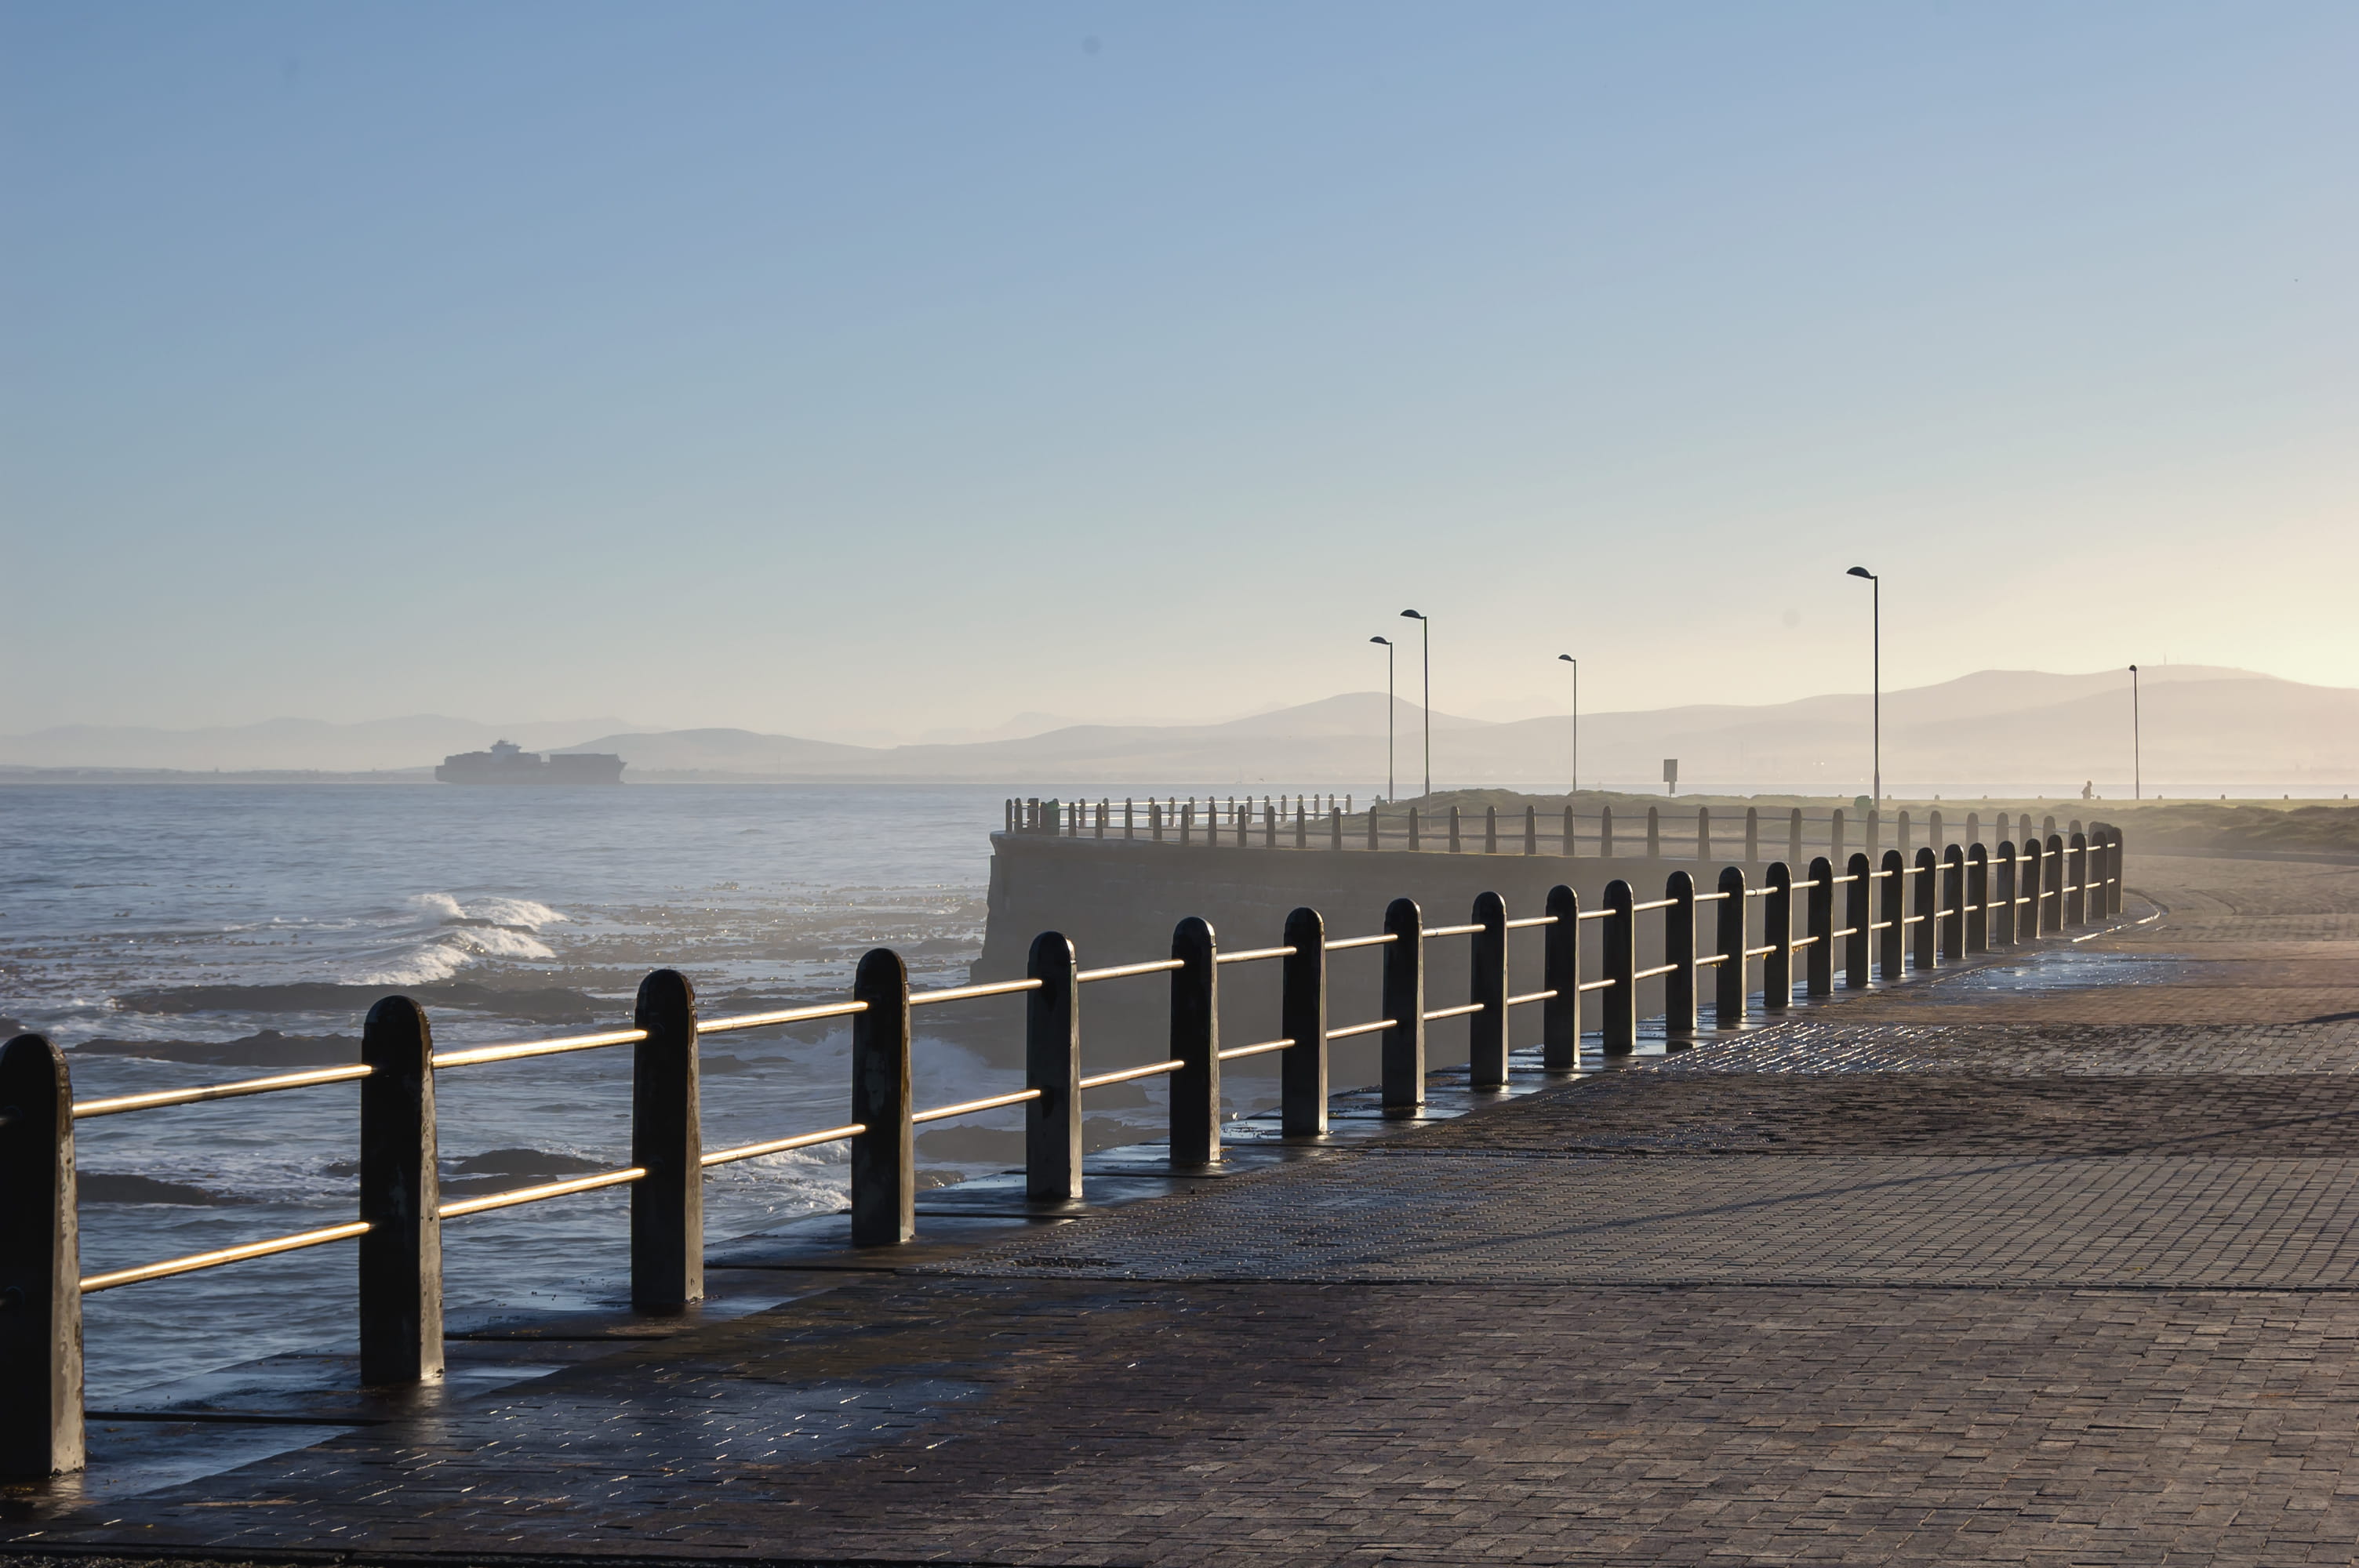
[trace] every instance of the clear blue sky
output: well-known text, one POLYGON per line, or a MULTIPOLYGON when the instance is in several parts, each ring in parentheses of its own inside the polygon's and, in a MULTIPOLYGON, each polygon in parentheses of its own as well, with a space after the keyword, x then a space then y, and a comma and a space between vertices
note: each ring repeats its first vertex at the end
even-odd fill
POLYGON ((2087 669, 2171 658, 2358 685, 2359 6, 2342 5, 1458 5, 122 4, 0 5, 0 482, 9 626, 0 728, 454 712, 493 720, 593 714, 833 735, 995 722, 1014 711, 1212 717, 1382 683, 1379 633, 1410 603, 1435 615, 1437 706, 1506 716, 1556 702, 1569 650, 1595 708, 1864 688, 1864 562, 1885 570, 1888 685, 2000 665, 2087 669))

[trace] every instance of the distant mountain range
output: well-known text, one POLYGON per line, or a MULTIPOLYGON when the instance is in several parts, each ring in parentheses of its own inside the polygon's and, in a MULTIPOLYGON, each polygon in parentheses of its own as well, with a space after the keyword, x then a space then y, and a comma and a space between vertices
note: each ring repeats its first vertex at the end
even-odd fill
MULTIPOLYGON (((510 726, 497 732, 531 749, 621 753, 633 778, 986 782, 1027 794, 1208 788, 1368 791, 1385 783, 1385 695, 1356 692, 1214 725, 1062 724, 1034 732, 1048 715, 1027 715, 976 740, 874 748, 734 729, 642 730, 602 721, 510 726)), ((1884 696, 1884 775, 1888 793, 2068 794, 2093 780, 2102 795, 2127 794, 2132 766, 2131 707, 2126 675, 1990 671, 1884 696)), ((2235 669, 2174 665, 2144 675, 2144 770, 2147 792, 2341 795, 2359 785, 2359 690, 2308 686, 2235 669)), ((1580 723, 1581 782, 1589 787, 1661 788, 1661 761, 1678 757, 1683 792, 1847 794, 1865 790, 1870 762, 1868 697, 1843 693, 1767 706, 1708 705, 1584 716, 1580 723)), ((479 748, 495 737, 493 726, 422 716, 344 727, 300 720, 193 732, 73 727, 0 739, 0 765, 16 767, 364 770, 430 767, 444 752, 479 748)), ((1571 776, 1574 727, 1569 716, 1493 723, 1436 712, 1432 722, 1436 787, 1491 784, 1563 788, 1571 776)), ((1400 792, 1415 794, 1422 776, 1422 712, 1405 700, 1393 704, 1400 792)))

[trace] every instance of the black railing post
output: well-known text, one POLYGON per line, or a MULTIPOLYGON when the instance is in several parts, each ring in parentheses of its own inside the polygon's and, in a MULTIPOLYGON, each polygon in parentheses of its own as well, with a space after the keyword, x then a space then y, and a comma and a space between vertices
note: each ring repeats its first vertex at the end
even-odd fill
POLYGON ((2082 925, 2088 922, 2089 902, 2088 897, 2090 856, 2088 837, 2084 831, 2075 831, 2069 841, 2067 864, 2065 924, 2071 926, 2082 925))
POLYGON ((2124 837, 2122 829, 2116 827, 2108 830, 2107 841, 2108 915, 2119 915, 2122 911, 2124 837))
POLYGON ((1806 994, 1813 998, 1826 998, 1833 992, 1833 869, 1829 857, 1817 857, 1810 864, 1810 881, 1805 903, 1806 935, 1811 938, 1805 961, 1806 994))
POLYGON ((82 1342, 75 1160, 70 1070, 64 1054, 42 1034, 20 1034, 0 1048, 0 1476, 35 1479, 82 1470, 85 1462, 82 1342))
POLYGON ((1470 1001, 1481 1010, 1468 1015, 1471 1088, 1501 1089, 1508 1083, 1508 1033, 1506 1002, 1509 992, 1508 950, 1506 906, 1499 893, 1485 891, 1474 899, 1469 922, 1482 927, 1470 940, 1470 1001))
POLYGON ((1871 983, 1871 944, 1874 901, 1873 864, 1869 856, 1863 852, 1853 852, 1846 866, 1845 929, 1844 969, 1846 989, 1865 989, 1871 983))
POLYGON ((2027 839, 2023 847, 2017 903, 2019 909, 2017 942, 2036 941, 2048 930, 2045 895, 2046 866, 2045 846, 2037 837, 2027 839))
POLYGON ((1748 807, 1745 813, 1744 862, 1749 865, 1758 863, 1760 860, 1760 836, 1759 815, 1757 807, 1748 807))
POLYGON ((1804 834, 1803 814, 1799 806, 1792 809, 1789 816, 1788 850, 1787 860, 1788 867, 1803 863, 1804 834))
POLYGON ((1767 867, 1763 899, 1763 945, 1769 949, 1764 956, 1763 984, 1765 1011, 1782 1012, 1790 1005, 1792 984, 1792 879, 1789 862, 1778 860, 1767 867))
POLYGON ((1897 848, 1884 851, 1879 878, 1877 905, 1879 912, 1878 976, 1886 985, 1896 983, 1903 977, 1906 931, 1905 919, 1907 873, 1905 858, 1897 848))
POLYGON ((1650 860, 1658 860, 1661 857, 1659 807, 1648 806, 1647 816, 1646 837, 1646 858, 1650 860))
POLYGON ((1308 820, 1307 808, 1298 795, 1295 815, 1295 848, 1300 850, 1308 848, 1308 820))
POLYGON ((1498 851, 1498 836, 1496 806, 1486 806, 1485 811, 1484 854, 1495 855, 1498 851))
POLYGON ((1938 858, 1946 846, 1947 842, 1942 812, 1936 807, 1930 810, 1928 817, 1928 831, 1929 846, 1935 849, 1938 858))
POLYGON ((1989 853, 1985 845, 1976 839, 1965 851, 1965 887, 1966 907, 1964 928, 1964 946, 1967 953, 1984 953, 1989 951, 1989 853))
POLYGON ((1207 1166, 1221 1162, 1222 1091, 1219 1054, 1217 946, 1213 929, 1202 918, 1190 915, 1174 927, 1170 956, 1183 965, 1170 975, 1169 1057, 1183 1064, 1169 1076, 1169 1156, 1173 1165, 1207 1166))
MULTIPOLYGON (((1330 849, 1340 852, 1343 848, 1343 813, 1340 807, 1331 808, 1330 816, 1330 849)), ((1374 828, 1375 814, 1372 806, 1369 815, 1370 827, 1370 848, 1374 848, 1375 832, 1374 828)))
POLYGON ((1978 811, 1970 811, 1967 819, 1965 837, 1966 843, 1971 846, 1981 841, 1982 834, 1981 817, 1978 811))
POLYGON ((1082 1111, 1078 1084, 1081 1075, 1081 1036, 1078 1006, 1077 957, 1072 942, 1061 933, 1051 931, 1036 935, 1027 957, 1027 977, 1041 984, 1026 994, 1026 1086, 1040 1097, 1025 1104, 1027 1198, 1064 1204, 1083 1198, 1082 1111))
POLYGON ((1413 851, 1420 849, 1420 819, 1419 807, 1412 806, 1408 808, 1407 826, 1408 849, 1413 851))
POLYGON ((1461 808, 1454 805, 1450 807, 1448 822, 1448 852, 1452 854, 1462 853, 1461 808))
POLYGON ((444 1372, 443 1313, 437 1125, 430 1027, 423 1010, 410 998, 395 996, 376 1001, 365 1018, 360 1056, 371 1074, 360 1083, 359 1217, 371 1227, 357 1241, 360 1379, 368 1387, 439 1379, 444 1372))
POLYGON ((1880 863, 1881 813, 1879 809, 1871 807, 1865 817, 1865 851, 1873 863, 1880 863))
POLYGON ((1711 860, 1712 844, 1710 811, 1707 806, 1698 806, 1695 844, 1695 859, 1700 864, 1711 860))
POLYGON ((1716 907, 1717 948, 1721 960, 1715 969, 1715 1026, 1723 1031, 1741 1027, 1745 1019, 1748 962, 1745 953, 1748 924, 1745 873, 1741 867, 1731 865, 1722 870, 1717 885, 1721 897, 1716 907))
POLYGON ((1613 814, 1610 805, 1601 806, 1600 817, 1600 858, 1611 859, 1614 856, 1613 814))
POLYGON ((1963 958, 1965 922, 1965 865, 1962 849, 1953 843, 1942 850, 1940 903, 1942 910, 1939 931, 1940 961, 1953 964, 1963 958))
POLYGON ((2051 833, 2048 836, 2043 859, 2044 904, 2042 927, 2044 934, 2061 931, 2064 924, 2064 888, 2070 872, 2070 863, 2065 842, 2060 834, 2051 833))
POLYGON ((1328 1131, 1327 968, 1323 919, 1314 908, 1299 907, 1290 913, 1285 924, 1283 943, 1294 951, 1281 961, 1280 1034, 1293 1042, 1281 1052, 1281 1132, 1288 1137, 1317 1137, 1328 1131))
POLYGON ((1829 857, 1831 863, 1841 864, 1844 861, 1846 819, 1844 811, 1840 806, 1832 812, 1830 823, 1829 857))
POLYGON ((676 1311, 703 1297, 702 1177, 696 1009, 693 989, 686 977, 670 968, 647 974, 637 989, 634 1026, 648 1035, 634 1047, 632 1162, 649 1173, 630 1188, 630 1244, 632 1303, 642 1310, 676 1311))
POLYGON ((1636 994, 1636 947, 1633 889, 1625 879, 1614 879, 1605 888, 1603 901, 1610 914, 1604 920, 1602 935, 1604 1008, 1603 1048, 1607 1056, 1629 1055, 1636 1051, 1637 1007, 1636 994))
POLYGON ((1544 928, 1543 985, 1551 994, 1541 1003, 1543 1021, 1543 1065, 1549 1072, 1577 1072, 1582 1021, 1579 950, 1579 898, 1574 889, 1566 884, 1556 884, 1548 892, 1545 912, 1554 923, 1544 928))
POLYGON ((1124 809, 1123 838, 1126 840, 1134 839, 1136 836, 1135 801, 1130 797, 1126 797, 1124 809))
POLYGON ((852 1238, 855 1247, 897 1245, 914 1238, 915 1179, 910 1071, 908 987, 905 963, 894 950, 880 947, 864 954, 855 973, 853 998, 866 1005, 853 1019, 851 1118, 865 1130, 853 1138, 850 1152, 852 1238))
POLYGON ((1373 803, 1366 815, 1366 849, 1371 851, 1376 850, 1380 848, 1379 832, 1379 819, 1375 806, 1373 803))
POLYGON ((1910 878, 1913 892, 1911 903, 1912 922, 1910 950, 1912 967, 1920 972, 1935 968, 1937 962, 1938 862, 1930 845, 1917 849, 1914 870, 1910 878))
POLYGON ((1691 1039, 1696 1032, 1698 1012, 1696 991, 1695 888, 1692 874, 1681 869, 1667 875, 1664 895, 1669 902, 1664 910, 1664 964, 1669 967, 1665 977, 1665 1033, 1668 1040, 1691 1039))
POLYGON ((2003 839, 1997 847, 1993 868, 1989 916, 1990 945, 1996 947, 2013 946, 2016 943, 2017 921, 2017 851, 2012 839, 2003 839))
POLYGON ((1538 838, 1536 806, 1527 805, 1525 816, 1524 837, 1524 854, 1528 857, 1537 856, 1538 852, 1538 838))
POLYGON ((1911 826, 1910 814, 1905 809, 1897 814, 1896 825, 1896 848, 1906 857, 1909 855, 1911 849, 1911 826))
POLYGON ((1409 1111, 1424 1104, 1426 1054, 1422 914, 1415 901, 1405 897, 1393 900, 1386 913, 1383 930, 1395 939, 1384 946, 1382 965, 1382 1015, 1394 1022, 1382 1034, 1381 1101, 1386 1112, 1409 1111))
POLYGON ((1560 835, 1560 853, 1565 858, 1571 858, 1575 855, 1577 848, 1577 823, 1573 807, 1569 803, 1562 810, 1560 835))

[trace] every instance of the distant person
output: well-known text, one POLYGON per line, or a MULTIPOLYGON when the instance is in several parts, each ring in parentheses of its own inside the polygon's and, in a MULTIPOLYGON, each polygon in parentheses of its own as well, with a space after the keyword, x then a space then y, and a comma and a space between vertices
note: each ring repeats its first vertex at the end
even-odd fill
POLYGON ((2093 781, 2084 781, 2084 784, 2080 796, 2086 802, 2093 799, 2093 781))

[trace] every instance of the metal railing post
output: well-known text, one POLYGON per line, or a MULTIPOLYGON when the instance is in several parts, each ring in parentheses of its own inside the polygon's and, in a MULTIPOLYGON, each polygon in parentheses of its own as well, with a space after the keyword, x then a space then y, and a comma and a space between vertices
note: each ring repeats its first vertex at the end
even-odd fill
POLYGON ((1747 865, 1758 863, 1760 860, 1760 837, 1759 816, 1757 807, 1748 807, 1745 814, 1744 860, 1747 865))
POLYGON ((1763 957, 1763 989, 1765 1011, 1782 1012, 1790 1005, 1792 984, 1792 879, 1789 862, 1778 860, 1767 867, 1763 899, 1763 945, 1769 949, 1763 957))
POLYGON ((1373 803, 1366 815, 1366 823, 1367 850, 1374 851, 1379 849, 1379 818, 1373 803))
POLYGON ((1745 1019, 1748 962, 1745 956, 1748 901, 1745 895, 1745 876, 1741 867, 1731 865, 1722 870, 1716 887, 1722 897, 1716 906, 1717 951, 1721 958, 1714 974, 1715 1027, 1723 1031, 1741 1027, 1745 1019))
POLYGON ((1536 806, 1527 805, 1526 809, 1524 833, 1524 854, 1528 857, 1538 856, 1538 838, 1536 806))
POLYGON ((2016 944, 2017 918, 2015 904, 2017 881, 2017 851, 2013 841, 2009 839, 1999 842, 1993 865, 1988 929, 1991 946, 1999 947, 2012 946, 2016 944))
POLYGON ((1450 807, 1448 822, 1448 852, 1452 854, 1462 853, 1461 827, 1461 808, 1454 805, 1450 807))
POLYGON ((1077 1201, 1084 1196, 1080 1026, 1076 951, 1070 938, 1052 930, 1036 935, 1027 956, 1027 977, 1041 984, 1026 994, 1026 1087, 1039 1095, 1025 1105, 1026 1187, 1027 1199, 1059 1203, 1077 1201))
POLYGON ((2076 831, 2071 835, 2068 847, 2065 922, 2068 925, 2078 926, 2088 923, 2089 842, 2085 832, 2076 831))
POLYGON ((1600 817, 1600 858, 1611 859, 1614 855, 1613 815, 1611 806, 1601 806, 1600 817))
POLYGON ((2071 869, 2065 843, 2060 834, 2050 833, 2048 837, 2043 858, 2044 905, 2041 926, 2045 934, 2061 931, 2064 922, 2064 887, 2071 869))
POLYGON ((852 1238, 855 1247, 897 1245, 914 1238, 915 1169, 910 1073, 910 1021, 907 968, 899 955, 882 946, 864 954, 855 973, 853 999, 866 1005, 853 1019, 851 1116, 865 1130, 850 1140, 852 1238))
POLYGON ((1126 796, 1124 810, 1123 836, 1125 840, 1134 839, 1136 836, 1135 803, 1132 798, 1126 796))
POLYGON ((1604 921, 1602 934, 1604 1007, 1603 1050, 1607 1056, 1629 1055, 1636 1049, 1636 1032, 1635 895, 1629 882, 1618 878, 1609 881, 1603 899, 1610 914, 1604 921))
POLYGON ((1873 922, 1873 866, 1868 854, 1854 851, 1846 864, 1845 911, 1844 968, 1846 989, 1865 989, 1871 985, 1871 925, 1873 922))
POLYGON ((1424 1103, 1426 1064, 1423 945, 1421 912, 1415 901, 1405 897, 1393 900, 1386 913, 1383 931, 1396 939, 1382 949, 1382 1015, 1393 1021, 1392 1026, 1382 1032, 1381 1102, 1387 1112, 1415 1109, 1424 1103))
POLYGON ((1989 899, 1989 854, 1986 847, 1977 839, 1965 850, 1965 887, 1964 946, 1967 953, 1983 953, 1989 951, 1988 928, 1989 899))
POLYGON ((1805 901, 1806 935, 1812 938, 1804 960, 1806 995, 1814 998, 1831 997, 1833 988, 1833 868, 1829 857, 1817 857, 1810 864, 1810 883, 1805 901))
POLYGON ((1942 849, 1939 903, 1942 911, 1939 925, 1939 946, 1940 961, 1951 965, 1962 960, 1964 954, 1965 862, 1962 849, 1952 843, 1942 849))
POLYGON ((1695 860, 1700 863, 1708 862, 1712 857, 1712 827, 1709 807, 1700 806, 1697 810, 1696 846, 1695 860))
POLYGON ((1295 813, 1295 848, 1300 850, 1308 848, 1308 821, 1307 807, 1298 795, 1295 813))
POLYGON ((1413 851, 1420 849, 1420 824, 1419 808, 1412 805, 1408 811, 1408 849, 1413 851))
POLYGON ((1544 908, 1554 923, 1544 928, 1543 985, 1551 994, 1542 1003, 1544 1067, 1550 1072, 1576 1072, 1580 1066, 1579 1054, 1582 1021, 1579 950, 1579 897, 1573 887, 1559 883, 1549 890, 1544 908))
POLYGON ((64 1054, 42 1034, 20 1034, 0 1048, 0 1189, 7 1197, 0 1206, 0 1474, 14 1478, 38 1478, 82 1470, 85 1463, 82 1338, 72 1098, 70 1071, 64 1054))
POLYGON ((1667 876, 1664 896, 1670 901, 1664 910, 1664 964, 1669 967, 1665 977, 1665 1032, 1667 1039, 1691 1039, 1696 1032, 1698 1013, 1696 991, 1695 888, 1692 874, 1679 869, 1667 876))
POLYGON ((1905 809, 1897 814, 1896 827, 1897 837, 1896 847, 1906 858, 1911 851, 1911 826, 1910 814, 1905 809))
POLYGON ((700 1093, 695 998, 690 980, 675 969, 658 969, 645 977, 637 989, 634 1026, 648 1035, 633 1048, 632 1163, 649 1173, 629 1189, 632 1304, 643 1310, 676 1311, 702 1297, 704 1252, 700 1093))
POLYGON ((371 1227, 357 1239, 360 1379, 364 1386, 405 1384, 440 1379, 444 1370, 443 1307, 437 1123, 430 1028, 423 1010, 409 997, 393 996, 376 1001, 365 1018, 360 1057, 371 1072, 360 1084, 359 1215, 371 1227))
POLYGON ((1910 878, 1913 891, 1911 940, 1910 948, 1912 967, 1920 972, 1933 969, 1937 964, 1938 860, 1930 844, 1917 849, 1914 870, 1910 878))
POLYGON ((1507 917, 1504 901, 1497 892, 1485 891, 1474 899, 1469 922, 1483 928, 1471 935, 1469 1001, 1481 1009, 1468 1015, 1470 1088, 1503 1089, 1508 1083, 1508 1034, 1506 1002, 1509 994, 1507 917))
POLYGON ((1285 924, 1283 943, 1294 951, 1281 961, 1280 1035, 1293 1042, 1281 1052, 1281 1133, 1288 1137, 1319 1137, 1328 1131, 1328 1001, 1323 917, 1313 908, 1299 907, 1290 913, 1285 924))
POLYGON ((2023 847, 2017 903, 2022 913, 2018 915, 2017 942, 2035 941, 2047 933, 2045 900, 2046 860, 2044 845, 2038 838, 2027 838, 2023 847))
POLYGON ((1573 807, 1569 803, 1562 810, 1560 838, 1560 854, 1565 858, 1571 858, 1577 851, 1577 823, 1573 807))
POLYGON ((1843 810, 1839 807, 1832 810, 1830 821, 1829 858, 1831 863, 1843 864, 1844 858, 1846 818, 1843 810))
POLYGON ((1982 838, 1982 825, 1979 811, 1970 811, 1967 819, 1965 840, 1968 846, 1980 842, 1982 838))
POLYGON ((1883 852, 1878 886, 1878 920, 1882 925, 1878 947, 1878 977, 1886 986, 1897 982, 1904 974, 1906 885, 1907 881, 1906 860, 1897 848, 1883 852))
MULTIPOLYGON (((1343 848, 1343 813, 1340 807, 1331 808, 1330 818, 1330 849, 1340 852, 1343 848)), ((1374 812, 1372 807, 1370 813, 1370 848, 1374 848, 1374 812)))
POLYGON ((1803 863, 1804 827, 1801 808, 1798 806, 1792 809, 1789 816, 1788 850, 1787 860, 1788 867, 1803 863))
POLYGON ((1659 817, 1659 807, 1649 806, 1647 813, 1646 827, 1646 858, 1650 860, 1658 860, 1661 857, 1659 817))
POLYGON ((2122 913, 2124 835, 2118 827, 2107 830, 2108 915, 2118 915, 2122 913))
POLYGON ((1495 806, 1486 806, 1485 811, 1484 854, 1495 855, 1498 851, 1498 838, 1497 814, 1495 806))
POLYGON ((1169 1157, 1174 1165, 1206 1166, 1221 1162, 1222 1089, 1219 1054, 1217 944, 1212 927, 1200 917, 1189 916, 1175 926, 1169 956, 1183 966, 1171 972, 1169 993, 1169 1057, 1181 1063, 1169 1078, 1169 1157))
POLYGON ((1872 807, 1865 816, 1865 850, 1871 861, 1880 863, 1880 848, 1881 816, 1880 810, 1872 807))
POLYGON ((1936 807, 1930 810, 1928 819, 1928 832, 1929 845, 1935 849, 1938 857, 1946 847, 1947 838, 1945 834, 1943 814, 1936 807))

